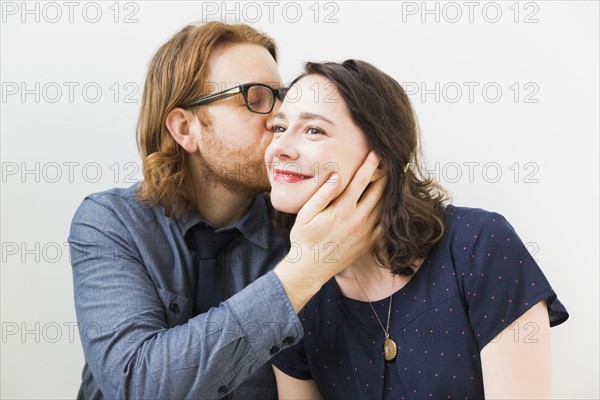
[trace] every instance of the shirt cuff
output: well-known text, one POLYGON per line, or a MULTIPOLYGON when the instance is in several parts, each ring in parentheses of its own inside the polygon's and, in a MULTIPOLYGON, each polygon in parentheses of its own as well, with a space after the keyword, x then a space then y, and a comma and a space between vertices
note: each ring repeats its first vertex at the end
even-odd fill
POLYGON ((279 352, 299 342, 303 335, 302 326, 280 281, 273 271, 270 271, 234 296, 227 301, 230 308, 241 328, 256 357, 257 366, 262 365, 279 352))

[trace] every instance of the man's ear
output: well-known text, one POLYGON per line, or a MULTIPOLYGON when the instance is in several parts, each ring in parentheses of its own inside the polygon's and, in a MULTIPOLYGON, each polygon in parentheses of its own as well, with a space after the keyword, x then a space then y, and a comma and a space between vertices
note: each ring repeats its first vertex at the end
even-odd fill
POLYGON ((192 112, 179 107, 177 107, 169 112, 165 120, 165 125, 167 129, 176 142, 186 151, 189 153, 194 153, 199 150, 195 135, 200 134, 200 125, 197 116, 192 112))

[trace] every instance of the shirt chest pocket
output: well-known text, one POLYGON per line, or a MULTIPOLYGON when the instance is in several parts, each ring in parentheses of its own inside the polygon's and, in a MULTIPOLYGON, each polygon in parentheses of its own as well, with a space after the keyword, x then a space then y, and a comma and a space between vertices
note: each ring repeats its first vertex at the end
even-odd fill
POLYGON ((157 291, 164 310, 167 324, 169 328, 186 323, 193 315, 193 300, 186 297, 181 296, 157 287, 157 291))

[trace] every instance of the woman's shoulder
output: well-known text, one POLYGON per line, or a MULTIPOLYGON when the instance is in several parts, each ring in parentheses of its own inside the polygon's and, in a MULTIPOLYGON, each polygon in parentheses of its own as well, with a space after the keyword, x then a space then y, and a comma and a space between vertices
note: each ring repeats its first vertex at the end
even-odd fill
POLYGON ((446 208, 446 218, 447 222, 454 222, 473 223, 490 221, 496 218, 504 219, 503 215, 498 212, 488 210, 481 208, 461 206, 450 204, 446 208))
POLYGON ((476 232, 492 227, 499 227, 502 229, 508 228, 512 230, 512 227, 503 215, 497 212, 486 210, 481 208, 467 207, 462 206, 448 205, 446 208, 446 221, 445 233, 456 236, 470 235, 471 238, 478 239, 476 232))

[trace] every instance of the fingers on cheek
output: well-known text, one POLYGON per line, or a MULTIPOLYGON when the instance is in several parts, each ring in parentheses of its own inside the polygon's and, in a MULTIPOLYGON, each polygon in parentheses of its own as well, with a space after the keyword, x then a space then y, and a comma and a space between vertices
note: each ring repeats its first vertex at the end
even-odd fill
POLYGON ((312 195, 313 195, 317 192, 321 193, 322 198, 327 198, 331 197, 333 199, 337 197, 341 193, 339 181, 327 181, 327 180, 319 184, 315 185, 312 195))
POLYGON ((364 193, 367 189, 367 187, 371 181, 372 175, 368 175, 362 174, 361 175, 357 176, 356 175, 354 179, 356 179, 356 184, 354 188, 356 190, 362 190, 364 195, 364 193))

